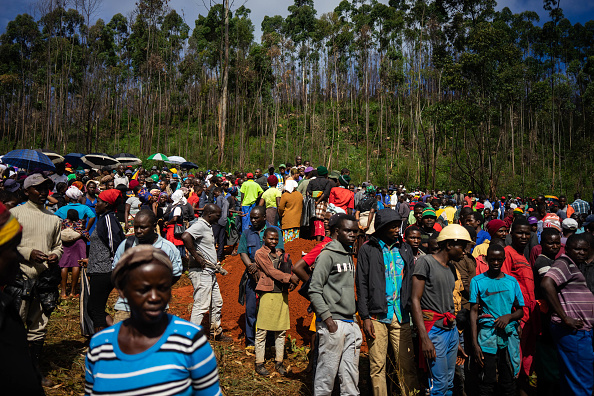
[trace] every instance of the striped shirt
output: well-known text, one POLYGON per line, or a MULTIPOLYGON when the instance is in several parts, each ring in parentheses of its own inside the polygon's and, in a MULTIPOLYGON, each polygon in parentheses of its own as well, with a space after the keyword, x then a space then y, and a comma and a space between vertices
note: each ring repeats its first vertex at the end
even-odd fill
POLYGON ((202 328, 168 313, 169 323, 164 333, 156 343, 144 352, 132 355, 122 352, 118 344, 118 334, 123 321, 98 333, 93 336, 86 358, 85 395, 101 395, 105 394, 126 396, 151 395, 186 395, 215 396, 221 395, 216 358, 202 328))
MULTIPOLYGON (((582 330, 591 330, 594 324, 594 296, 588 287, 584 276, 572 260, 567 255, 563 255, 557 259, 544 276, 549 277, 554 281, 557 286, 558 296, 561 305, 567 316, 576 319, 581 319, 584 323, 582 330)), ((562 323, 558 315, 553 314, 550 320, 554 323, 562 323)))

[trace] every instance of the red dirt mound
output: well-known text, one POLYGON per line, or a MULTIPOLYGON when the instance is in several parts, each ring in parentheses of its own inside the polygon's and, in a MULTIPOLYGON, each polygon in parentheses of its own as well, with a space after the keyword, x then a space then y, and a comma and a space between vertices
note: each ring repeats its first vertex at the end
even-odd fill
MULTIPOLYGON (((224 268, 230 273, 225 276, 217 275, 223 299, 222 324, 226 334, 236 339, 243 337, 245 329, 245 307, 238 303, 238 297, 239 283, 245 269, 240 257, 236 255, 227 257, 223 262, 224 268)), ((312 334, 309 330, 313 314, 307 314, 308 301, 297 293, 297 289, 289 294, 289 302, 291 322, 291 327, 288 334, 300 344, 309 344, 312 334)), ((172 290, 172 299, 170 305, 171 312, 189 321, 193 302, 193 287, 189 285, 172 290)), ((285 249, 294 263, 302 257, 302 253, 308 253, 318 242, 304 239, 297 239, 285 244, 285 249)))

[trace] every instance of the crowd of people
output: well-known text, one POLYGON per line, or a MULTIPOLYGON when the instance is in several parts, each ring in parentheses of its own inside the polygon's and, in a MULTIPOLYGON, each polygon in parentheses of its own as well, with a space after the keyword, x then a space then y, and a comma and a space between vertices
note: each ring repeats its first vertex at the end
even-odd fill
POLYGON ((85 394, 221 394, 216 358, 207 340, 234 341, 224 333, 223 300, 216 276, 226 276, 225 255, 238 255, 245 268, 239 287, 240 302, 245 306, 245 349, 255 355, 254 368, 259 375, 271 375, 266 363, 266 348, 274 346, 274 370, 283 377, 290 374, 284 364, 286 331, 290 329, 290 315, 307 315, 289 310, 289 298, 307 298, 314 315, 310 328, 314 333, 310 358, 313 395, 359 394, 359 360, 364 336, 369 350, 370 382, 374 395, 400 394, 463 395, 523 394, 554 395, 592 395, 594 388, 594 218, 590 205, 577 192, 571 205, 565 196, 492 197, 459 190, 431 191, 392 185, 380 188, 367 181, 355 186, 347 168, 332 172, 324 166, 314 167, 298 155, 294 162, 247 172, 202 171, 193 173, 176 168, 72 169, 68 163, 57 164, 54 173, 3 166, 0 192, 0 350, 16 359, 1 359, 0 374, 6 387, 24 395, 44 394, 42 386, 54 385, 39 366, 51 314, 61 299, 81 299, 81 330, 91 338, 86 360, 85 394), (192 283, 194 301, 189 322, 167 313, 172 287, 185 273, 192 283), (284 246, 298 238, 317 240, 316 246, 293 263, 284 246), (107 298, 115 288, 119 296, 111 316, 107 298))

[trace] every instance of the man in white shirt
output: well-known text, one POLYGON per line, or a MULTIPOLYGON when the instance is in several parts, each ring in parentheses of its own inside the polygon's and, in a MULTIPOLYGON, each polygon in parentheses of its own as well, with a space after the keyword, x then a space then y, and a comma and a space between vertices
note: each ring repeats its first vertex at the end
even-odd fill
POLYGON ((68 177, 64 174, 65 170, 65 166, 64 162, 55 165, 56 169, 54 174, 50 175, 49 174, 49 179, 53 181, 54 184, 52 193, 55 193, 57 184, 61 182, 66 183, 68 182, 68 177))
POLYGON ((118 185, 123 184, 127 187, 129 186, 129 180, 127 176, 125 175, 124 170, 124 166, 120 164, 117 168, 117 172, 115 176, 114 177, 114 186, 117 188, 118 185))

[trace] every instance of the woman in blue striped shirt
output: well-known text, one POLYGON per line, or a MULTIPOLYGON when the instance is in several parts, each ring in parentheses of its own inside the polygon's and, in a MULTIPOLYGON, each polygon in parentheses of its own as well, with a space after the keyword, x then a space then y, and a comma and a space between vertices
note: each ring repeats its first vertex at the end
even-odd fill
POLYGON ((128 250, 124 253, 112 273, 112 280, 121 297, 127 298, 131 311, 130 318, 98 333, 92 338, 86 360, 85 394, 138 395, 156 394, 161 395, 221 395, 216 358, 202 328, 175 316, 164 313, 171 296, 172 265, 166 253, 149 245, 139 245, 128 250))

